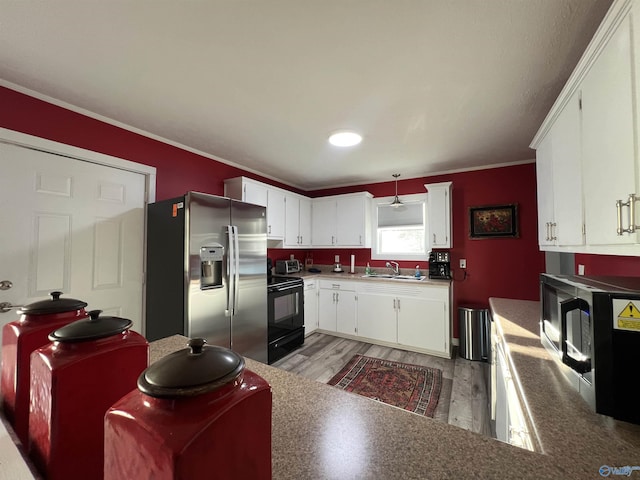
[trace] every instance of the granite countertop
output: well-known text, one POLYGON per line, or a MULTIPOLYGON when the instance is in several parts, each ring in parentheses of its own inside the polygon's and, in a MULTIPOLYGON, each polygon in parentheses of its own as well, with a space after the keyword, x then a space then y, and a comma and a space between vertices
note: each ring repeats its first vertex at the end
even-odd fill
POLYGON ((555 362, 541 343, 539 335, 539 302, 496 298, 490 298, 489 302, 498 333, 503 338, 510 367, 515 373, 516 384, 523 408, 533 430, 534 442, 545 455, 561 465, 565 465, 578 478, 602 478, 597 472, 602 465, 617 466, 640 466, 640 426, 616 420, 593 412, 577 391, 573 390, 555 362))
MULTIPOLYGON (((575 474, 571 466, 560 465, 555 458, 517 448, 490 438, 343 391, 258 362, 247 359, 247 368, 259 374, 271 384, 273 395, 272 423, 273 479, 413 479, 468 478, 491 479, 495 478, 568 479, 586 477, 575 474)), ((186 348, 185 337, 175 336, 152 342, 150 353, 152 362, 177 349, 186 348)))

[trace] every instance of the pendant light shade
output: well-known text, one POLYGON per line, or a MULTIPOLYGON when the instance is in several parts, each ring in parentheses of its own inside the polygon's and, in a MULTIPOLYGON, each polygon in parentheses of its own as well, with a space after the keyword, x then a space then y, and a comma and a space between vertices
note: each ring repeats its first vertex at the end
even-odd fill
POLYGON ((392 207, 396 208, 401 206, 404 204, 399 200, 398 196, 397 185, 397 178, 401 175, 399 174, 394 174, 392 175, 395 179, 395 196, 393 202, 389 205, 392 207))

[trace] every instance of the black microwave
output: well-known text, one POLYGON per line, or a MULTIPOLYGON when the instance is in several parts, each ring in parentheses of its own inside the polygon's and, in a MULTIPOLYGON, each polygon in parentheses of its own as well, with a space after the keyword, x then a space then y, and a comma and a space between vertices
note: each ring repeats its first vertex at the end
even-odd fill
POLYGON ((542 344, 551 354, 570 383, 596 412, 640 425, 640 410, 635 399, 629 390, 630 386, 637 383, 637 366, 640 362, 640 277, 616 277, 574 276, 542 274, 540 278, 541 297, 540 330, 542 344))

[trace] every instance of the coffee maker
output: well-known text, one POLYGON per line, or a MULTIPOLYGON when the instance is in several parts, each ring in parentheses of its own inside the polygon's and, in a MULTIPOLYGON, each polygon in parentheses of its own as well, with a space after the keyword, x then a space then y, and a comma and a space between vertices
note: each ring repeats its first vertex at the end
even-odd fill
POLYGON ((448 251, 432 251, 429 255, 429 279, 451 279, 450 257, 448 251))

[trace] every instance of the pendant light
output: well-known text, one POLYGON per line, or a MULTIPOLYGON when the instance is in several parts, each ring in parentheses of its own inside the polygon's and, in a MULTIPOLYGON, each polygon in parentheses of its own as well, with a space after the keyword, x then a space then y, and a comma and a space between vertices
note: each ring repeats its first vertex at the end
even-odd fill
POLYGON ((404 204, 399 200, 398 195, 397 184, 398 180, 396 179, 401 175, 399 174, 395 174, 391 175, 395 178, 395 197, 393 201, 390 205, 392 207, 396 208, 401 206, 404 204))

